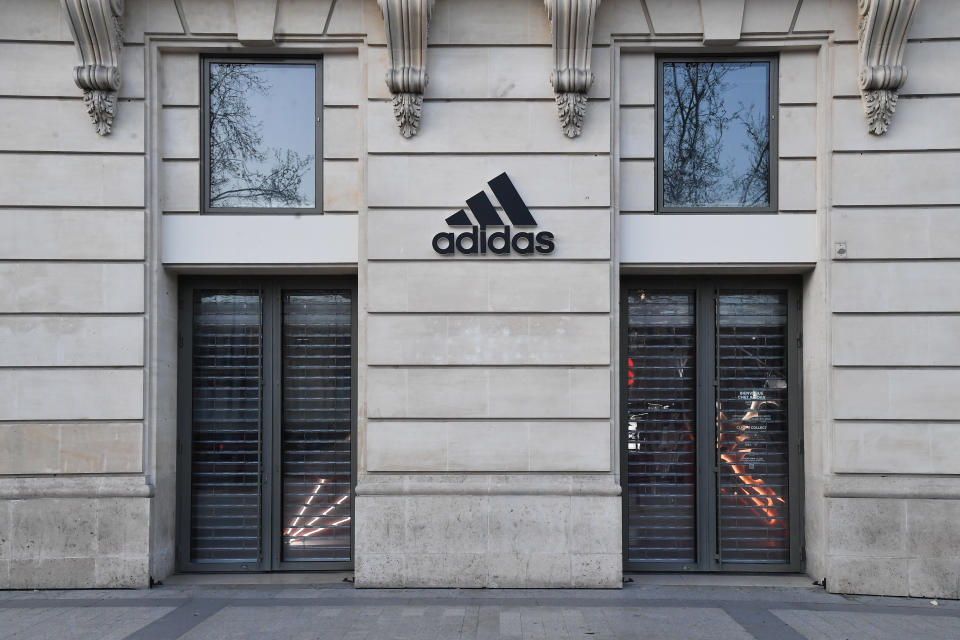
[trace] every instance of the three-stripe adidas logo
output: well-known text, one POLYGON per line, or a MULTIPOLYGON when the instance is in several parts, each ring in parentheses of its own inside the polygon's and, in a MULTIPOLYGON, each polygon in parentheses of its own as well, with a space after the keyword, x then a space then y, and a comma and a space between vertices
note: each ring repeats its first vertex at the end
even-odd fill
POLYGON ((494 195, 500 203, 510 223, 506 225, 483 190, 466 200, 468 207, 476 220, 475 225, 463 208, 445 219, 450 227, 470 227, 471 230, 456 235, 452 232, 442 232, 435 235, 432 244, 435 251, 442 255, 450 255, 456 252, 469 255, 490 253, 504 255, 513 252, 523 255, 530 255, 535 253, 550 254, 555 250, 554 235, 548 231, 541 231, 537 233, 521 231, 511 235, 511 227, 536 227, 537 223, 506 173, 502 173, 488 182, 494 195), (487 235, 487 227, 503 227, 503 231, 497 231, 487 235))

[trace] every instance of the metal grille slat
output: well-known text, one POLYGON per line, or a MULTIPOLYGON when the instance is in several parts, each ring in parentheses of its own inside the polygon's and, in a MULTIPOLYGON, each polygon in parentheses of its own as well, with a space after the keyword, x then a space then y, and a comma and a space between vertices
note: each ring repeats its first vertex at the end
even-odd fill
POLYGON ((696 561, 696 448, 695 435, 696 413, 695 293, 691 291, 654 291, 636 290, 628 292, 626 357, 627 385, 625 392, 627 407, 627 497, 628 503, 627 560, 639 562, 690 563, 696 561))
POLYGON ((352 301, 348 291, 284 291, 282 295, 282 334, 281 338, 283 389, 281 428, 282 523, 283 531, 281 559, 285 561, 349 561, 351 556, 352 518, 351 487, 352 355, 352 301))
POLYGON ((258 291, 196 290, 193 297, 192 366, 191 526, 190 560, 197 563, 256 562, 259 554, 260 526, 260 449, 261 300, 258 291))
POLYGON ((720 557, 723 563, 790 563, 787 410, 786 291, 769 290, 720 290, 716 296, 717 394, 718 532, 720 557))

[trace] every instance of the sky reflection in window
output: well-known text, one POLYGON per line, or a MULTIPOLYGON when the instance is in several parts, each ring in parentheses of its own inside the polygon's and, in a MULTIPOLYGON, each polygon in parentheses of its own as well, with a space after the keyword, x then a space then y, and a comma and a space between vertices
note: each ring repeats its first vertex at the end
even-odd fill
POLYGON ((209 207, 312 208, 316 207, 316 131, 315 124, 316 69, 313 64, 211 63, 209 67, 209 207))
POLYGON ((663 62, 663 104, 662 192, 664 208, 765 208, 771 206, 770 173, 769 62, 671 62, 663 62))

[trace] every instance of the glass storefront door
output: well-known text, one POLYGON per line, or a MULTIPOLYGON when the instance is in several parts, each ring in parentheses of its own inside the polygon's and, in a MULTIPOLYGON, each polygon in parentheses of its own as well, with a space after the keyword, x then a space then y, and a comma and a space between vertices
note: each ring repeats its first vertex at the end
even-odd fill
POLYGON ((793 282, 764 279, 676 279, 671 281, 643 278, 623 282, 622 482, 624 487, 625 566, 629 570, 702 570, 792 571, 801 568, 801 462, 799 330, 799 292, 793 282))
POLYGON ((231 279, 183 280, 181 288, 178 472, 178 562, 181 570, 265 570, 310 568, 346 568, 352 563, 354 383, 355 291, 351 283, 295 279, 231 279))

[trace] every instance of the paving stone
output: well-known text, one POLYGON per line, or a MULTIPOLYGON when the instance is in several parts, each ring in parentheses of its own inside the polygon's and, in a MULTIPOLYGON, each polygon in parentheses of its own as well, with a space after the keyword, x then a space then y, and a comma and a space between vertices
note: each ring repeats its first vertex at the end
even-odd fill
POLYGON ((269 586, 182 585, 134 591, 0 591, 0 640, 25 638, 129 640, 237 640, 281 637, 360 640, 476 640, 657 639, 792 640, 883 640, 960 638, 960 601, 939 601, 938 607, 923 599, 836 595, 805 587, 657 585, 646 580, 643 585, 628 584, 621 590, 351 589, 349 585, 269 586))

